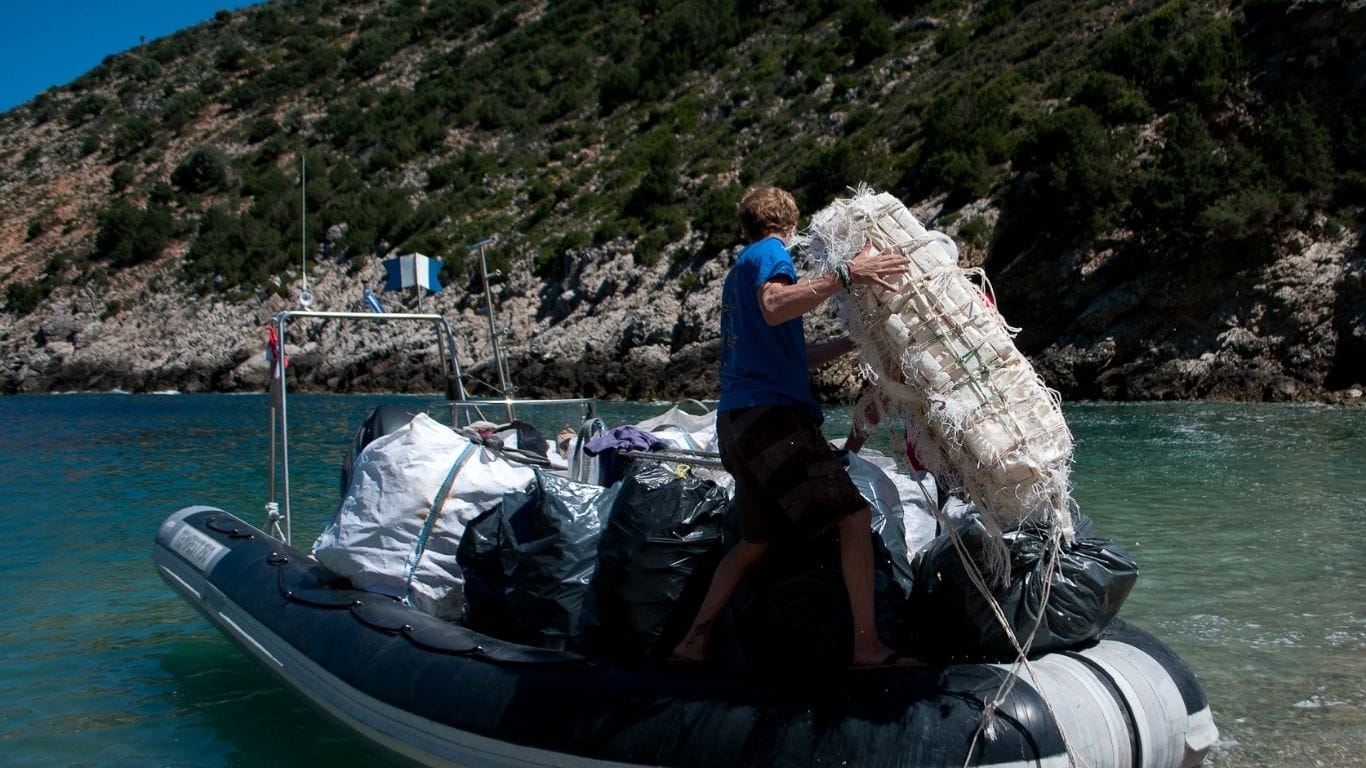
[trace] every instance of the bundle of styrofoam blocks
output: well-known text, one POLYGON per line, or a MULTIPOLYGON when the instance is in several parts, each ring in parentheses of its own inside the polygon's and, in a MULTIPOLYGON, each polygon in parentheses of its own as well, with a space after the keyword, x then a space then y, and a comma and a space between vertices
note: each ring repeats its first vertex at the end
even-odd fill
POLYGON ((844 322, 890 411, 903 415, 920 459, 934 474, 957 481, 993 526, 1008 530, 1027 520, 1052 526, 1067 539, 1071 534, 1070 469, 1073 443, 1056 392, 1048 389, 1013 341, 1013 333, 989 298, 957 263, 957 248, 947 236, 927 230, 894 196, 861 188, 852 198, 838 200, 815 214, 808 235, 812 258, 824 269, 839 271, 871 240, 876 250, 897 252, 907 259, 908 271, 891 281, 895 291, 876 285, 856 285, 842 298, 844 322))

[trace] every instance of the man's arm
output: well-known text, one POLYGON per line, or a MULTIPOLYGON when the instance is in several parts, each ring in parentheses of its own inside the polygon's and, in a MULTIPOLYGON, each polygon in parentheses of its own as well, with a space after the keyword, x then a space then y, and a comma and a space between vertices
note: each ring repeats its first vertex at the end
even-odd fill
POLYGON ((843 287, 835 273, 826 273, 811 280, 793 283, 785 276, 779 276, 762 284, 758 292, 761 311, 768 325, 773 326, 800 317, 837 293, 843 287))
MULTIPOLYGON (((759 306, 766 322, 772 326, 800 317, 840 291, 843 285, 839 276, 831 271, 810 280, 793 284, 788 277, 774 278, 761 285, 758 292, 759 306)), ((846 265, 849 284, 878 284, 889 290, 896 290, 887 280, 908 271, 905 258, 892 252, 877 253, 870 242, 846 265)))
POLYGON ((827 363, 854 350, 856 346, 850 337, 844 336, 839 338, 822 342, 807 344, 808 367, 814 369, 827 363))

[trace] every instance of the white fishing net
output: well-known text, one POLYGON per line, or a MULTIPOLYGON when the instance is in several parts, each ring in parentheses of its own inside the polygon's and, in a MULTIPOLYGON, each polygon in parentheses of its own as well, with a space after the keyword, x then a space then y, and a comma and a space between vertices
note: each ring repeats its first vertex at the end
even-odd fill
MULTIPOLYGON (((870 241, 880 251, 893 251, 907 258, 908 272, 892 281, 895 291, 876 285, 855 285, 840 297, 842 318, 850 336, 858 343, 863 371, 875 384, 887 415, 906 419, 908 435, 927 470, 962 487, 978 507, 986 524, 998 533, 1028 521, 1049 526, 1066 541, 1072 537, 1069 477, 1073 443, 1056 392, 1048 389, 1012 340, 1016 330, 1005 324, 986 287, 980 289, 969 277, 980 272, 959 268, 956 247, 946 235, 927 230, 896 197, 860 187, 851 198, 838 200, 816 213, 804 238, 817 269, 839 271, 870 241)), ((985 570, 998 580, 1008 573, 1008 554, 1003 545, 989 555, 985 570)))

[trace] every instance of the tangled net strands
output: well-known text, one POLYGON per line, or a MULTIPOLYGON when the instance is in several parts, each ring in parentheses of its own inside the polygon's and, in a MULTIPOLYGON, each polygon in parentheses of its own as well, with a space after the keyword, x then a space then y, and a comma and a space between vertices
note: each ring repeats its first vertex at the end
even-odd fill
MULTIPOLYGON (((966 549, 952 521, 931 504, 949 534, 971 581, 983 596, 1016 652, 1016 660, 994 697, 986 703, 964 766, 970 763, 981 738, 994 739, 997 712, 1023 671, 1039 682, 1027 655, 1044 615, 1061 546, 1073 540, 1070 470, 1073 444, 1056 391, 1048 389, 1012 340, 1015 333, 996 309, 981 271, 959 268, 955 243, 944 234, 927 230, 896 197, 860 186, 852 198, 838 200, 816 213, 803 239, 818 269, 848 277, 846 264, 870 241, 878 251, 899 253, 907 260, 908 272, 891 281, 893 291, 880 286, 852 285, 842 299, 842 315, 847 332, 858 345, 865 375, 877 385, 876 408, 905 418, 908 437, 927 470, 962 487, 973 500, 990 535, 979 564, 966 549), (1022 643, 1017 639, 987 581, 1004 586, 1010 576, 1010 553, 1002 532, 1028 523, 1048 529, 1045 586, 1038 618, 1022 643), (973 273, 983 278, 985 293, 968 278, 973 273)), ((1077 754, 1051 702, 1044 695, 1045 707, 1059 727, 1071 766, 1078 766, 1077 754)))
POLYGON ((1009 575, 1009 553, 999 533, 1029 522, 1050 527, 1055 537, 1072 540, 1070 473, 1073 443, 1056 392, 1048 389, 1012 340, 1017 330, 1007 325, 988 296, 968 278, 975 272, 958 267, 956 246, 947 236, 927 230, 894 196, 860 187, 852 198, 837 200, 815 214, 805 239, 818 269, 840 273, 869 240, 877 250, 902 254, 909 270, 891 281, 895 291, 876 285, 854 285, 842 298, 842 315, 848 333, 858 344, 865 374, 876 383, 882 406, 906 419, 908 434, 926 469, 961 486, 976 504, 996 546, 984 553, 984 570, 999 584, 1009 575))

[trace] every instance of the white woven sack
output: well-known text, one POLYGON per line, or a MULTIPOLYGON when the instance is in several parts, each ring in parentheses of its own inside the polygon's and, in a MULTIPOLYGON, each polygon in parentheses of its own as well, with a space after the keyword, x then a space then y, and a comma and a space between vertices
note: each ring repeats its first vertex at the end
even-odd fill
POLYGON ((812 257, 823 270, 838 270, 870 241, 879 251, 897 251, 907 259, 908 272, 891 282, 896 290, 857 284, 843 299, 843 318, 849 334, 859 345, 861 358, 891 409, 906 417, 917 452, 930 470, 961 485, 993 528, 1008 529, 1028 520, 1055 526, 1064 537, 1071 538, 1069 475, 1073 444, 1056 393, 1048 389, 1013 342, 1013 331, 957 262, 957 249, 945 235, 927 230, 893 195, 873 193, 865 188, 849 199, 838 200, 815 214, 808 235, 812 257))
POLYGON ((351 483, 336 514, 313 545, 313 555, 323 566, 351 580, 356 588, 400 598, 426 612, 445 618, 458 618, 463 602, 463 577, 455 555, 467 523, 500 503, 505 493, 527 490, 535 480, 533 469, 507 461, 422 413, 403 428, 374 440, 356 457, 351 483), (436 516, 430 513, 448 475, 452 477, 445 502, 436 516))

